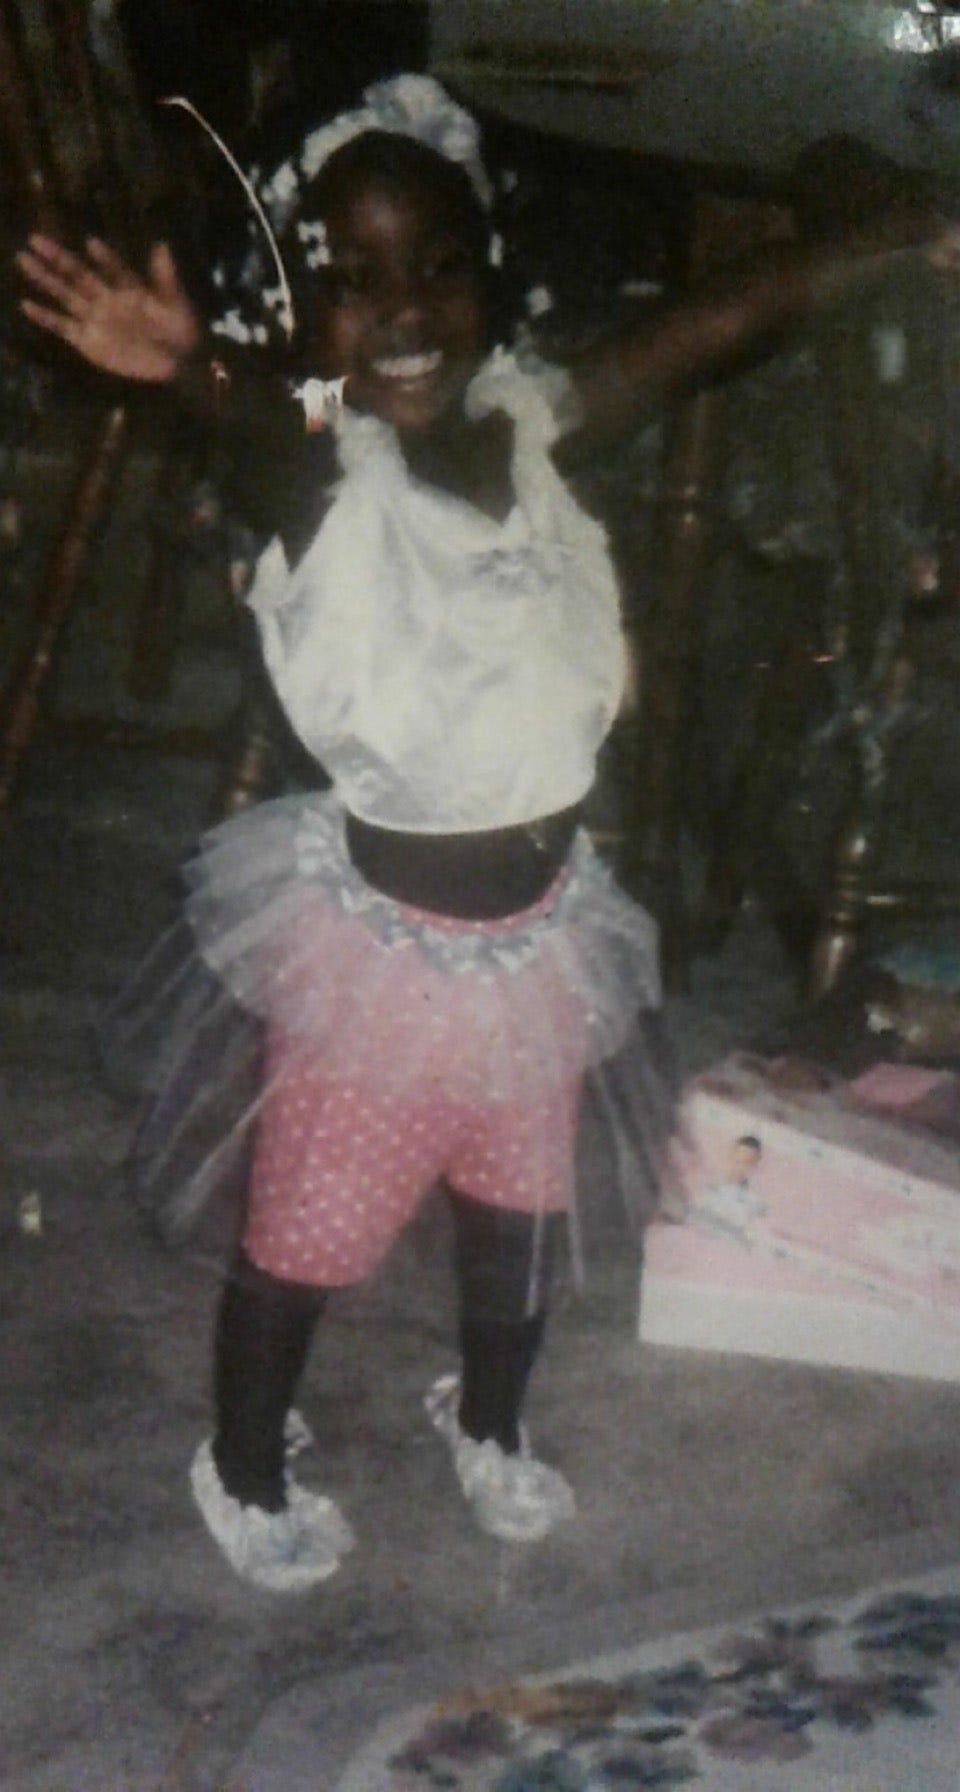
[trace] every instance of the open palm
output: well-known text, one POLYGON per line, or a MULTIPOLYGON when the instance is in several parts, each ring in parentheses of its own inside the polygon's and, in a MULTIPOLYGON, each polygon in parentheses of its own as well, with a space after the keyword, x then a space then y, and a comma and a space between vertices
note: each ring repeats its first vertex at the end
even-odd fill
POLYGON ((175 262, 166 244, 156 244, 150 254, 147 273, 143 277, 126 266, 114 252, 96 238, 88 240, 84 256, 76 256, 50 237, 35 234, 16 258, 20 271, 35 295, 22 299, 22 311, 33 323, 68 344, 89 363, 103 371, 129 379, 152 383, 169 381, 199 344, 201 330, 193 309, 180 284, 175 262))

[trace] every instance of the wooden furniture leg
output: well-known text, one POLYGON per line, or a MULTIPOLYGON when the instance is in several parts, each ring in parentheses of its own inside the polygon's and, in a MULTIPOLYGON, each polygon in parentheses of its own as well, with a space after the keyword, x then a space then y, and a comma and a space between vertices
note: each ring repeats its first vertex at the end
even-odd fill
MULTIPOLYGON (((50 672, 55 648, 78 587, 93 535, 112 490, 113 478, 127 435, 127 411, 121 403, 106 407, 78 477, 65 523, 49 563, 35 611, 32 638, 6 693, 0 727, 0 812, 8 806, 18 772, 35 732, 42 692, 50 672)), ((18 18, 9 0, 0 0, 0 146, 6 159, 6 181, 26 224, 59 234, 64 230, 63 208, 50 156, 45 154, 32 93, 24 68, 18 18)))
POLYGON ((32 225, 42 230, 57 231, 62 222, 61 206, 48 162, 43 153, 32 97, 16 47, 16 20, 9 0, 0 0, 0 145, 6 165, 3 177, 3 184, 15 206, 32 225))
MULTIPOLYGON (((834 985, 859 946, 870 914, 930 917, 960 912, 960 875, 936 882, 878 876, 887 817, 889 774, 905 723, 912 715, 911 689, 917 658, 915 634, 922 602, 912 590, 908 553, 898 534, 898 495, 891 439, 896 424, 897 386, 886 390, 874 364, 878 323, 868 304, 847 309, 820 346, 827 381, 849 593, 845 613, 837 619, 838 663, 846 679, 845 712, 854 776, 852 797, 835 843, 809 969, 809 994, 817 999, 834 985)), ((941 601, 957 608, 956 529, 953 514, 945 514, 941 545, 941 601)), ((955 299, 943 311, 937 324, 948 335, 956 332, 955 299)), ((955 474, 939 492, 942 510, 956 505, 955 474)))
POLYGON ((627 819, 623 866, 624 880, 648 902, 661 927, 661 960, 668 989, 686 988, 690 953, 689 924, 680 861, 687 732, 698 665, 698 609, 711 547, 710 511, 724 403, 722 390, 704 389, 678 411, 668 442, 659 504, 663 577, 656 621, 644 638, 638 747, 642 774, 634 786, 632 810, 627 819))
MULTIPOLYGON (((713 514, 726 408, 725 388, 719 385, 705 387, 678 409, 668 434, 658 509, 661 579, 656 611, 642 638, 641 715, 638 733, 638 772, 623 857, 624 878, 649 903, 661 925, 661 957, 667 988, 684 989, 694 945, 681 868, 681 842, 687 769, 687 739, 695 713, 702 632, 702 606, 707 596, 713 541, 713 514)), ((792 215, 783 206, 759 200, 732 198, 704 189, 692 196, 685 277, 694 283, 793 235, 792 215)))
POLYGON ((813 624, 820 602, 825 571, 818 563, 807 563, 780 575, 780 610, 771 642, 745 679, 750 720, 748 746, 732 776, 724 804, 712 820, 712 834, 698 919, 696 947, 707 955, 719 950, 748 892, 758 897, 801 974, 809 961, 814 916, 812 899, 784 854, 771 839, 771 821, 800 753, 821 672, 819 635, 813 624))
POLYGON ((88 555, 91 538, 109 499, 114 476, 127 434, 127 411, 123 405, 113 406, 102 420, 76 486, 67 518, 47 569, 35 613, 33 637, 13 679, 3 707, 3 723, 0 738, 0 811, 8 807, 22 761, 34 737, 42 693, 51 669, 56 644, 73 602, 88 555))

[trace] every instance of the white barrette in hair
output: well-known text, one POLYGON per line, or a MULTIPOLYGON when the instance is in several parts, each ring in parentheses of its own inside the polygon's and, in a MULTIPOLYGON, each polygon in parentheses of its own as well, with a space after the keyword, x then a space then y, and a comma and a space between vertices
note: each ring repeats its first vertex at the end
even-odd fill
POLYGON ((325 222, 319 218, 311 221, 303 220, 296 224, 296 236, 304 247, 304 260, 308 269, 312 270, 331 265, 331 255, 325 222))
MULTIPOLYGON (((367 131, 381 131, 411 137, 464 169, 484 210, 490 209, 493 196, 490 180, 481 160, 479 130, 473 118, 448 95, 433 77, 417 74, 403 74, 367 87, 361 108, 341 114, 305 137, 297 160, 301 176, 311 182, 333 154, 348 142, 367 131)), ((276 202, 281 212, 288 196, 275 176, 270 186, 268 203, 276 202)))

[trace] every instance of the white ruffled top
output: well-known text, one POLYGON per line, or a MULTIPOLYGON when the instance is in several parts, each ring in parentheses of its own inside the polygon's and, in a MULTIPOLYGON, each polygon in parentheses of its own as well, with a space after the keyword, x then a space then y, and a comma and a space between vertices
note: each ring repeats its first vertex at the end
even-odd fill
POLYGON ((309 752, 323 765, 346 809, 381 827, 423 833, 472 832, 528 822, 579 802, 594 782, 596 754, 619 707, 626 672, 618 593, 603 529, 576 504, 548 453, 559 432, 556 376, 522 371, 512 356, 499 349, 481 368, 466 394, 471 416, 503 410, 514 420, 513 475, 516 503, 503 523, 410 474, 391 426, 345 409, 338 434, 343 479, 312 543, 292 574, 278 540, 264 551, 248 598, 259 624, 266 662, 284 710, 309 752))

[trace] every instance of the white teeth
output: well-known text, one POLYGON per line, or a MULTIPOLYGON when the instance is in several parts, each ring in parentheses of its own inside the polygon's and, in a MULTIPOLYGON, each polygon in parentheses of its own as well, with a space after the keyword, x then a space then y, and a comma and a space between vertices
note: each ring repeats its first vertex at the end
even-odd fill
POLYGON ((442 359, 442 354, 440 350, 428 352, 378 359, 373 364, 376 373, 382 378, 396 380, 410 380, 426 377, 438 370, 442 359))

